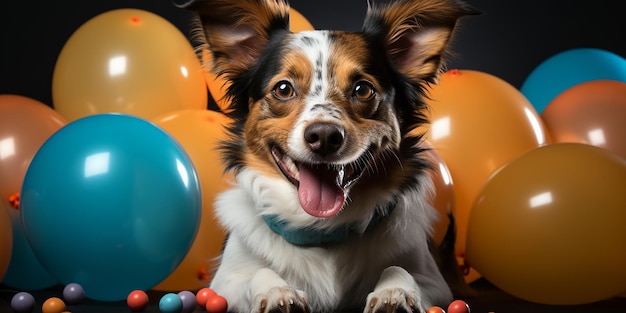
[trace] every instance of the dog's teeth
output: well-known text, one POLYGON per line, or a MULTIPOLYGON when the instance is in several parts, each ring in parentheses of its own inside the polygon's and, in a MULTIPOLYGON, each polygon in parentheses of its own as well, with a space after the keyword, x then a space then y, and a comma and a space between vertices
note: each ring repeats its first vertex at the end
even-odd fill
POLYGON ((336 181, 339 186, 342 186, 345 178, 345 165, 340 165, 338 168, 336 181))
POLYGON ((288 169, 294 176, 294 178, 299 179, 299 174, 297 168, 297 167, 293 161, 293 160, 286 156, 282 158, 282 160, 285 165, 286 165, 288 169))

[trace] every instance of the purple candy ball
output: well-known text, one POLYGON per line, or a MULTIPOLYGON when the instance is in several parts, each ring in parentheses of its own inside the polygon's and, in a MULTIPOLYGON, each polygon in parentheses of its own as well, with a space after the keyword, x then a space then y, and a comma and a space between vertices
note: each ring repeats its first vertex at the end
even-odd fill
POLYGON ((178 295, 182 302, 182 313, 189 313, 193 312, 196 308, 197 304, 195 295, 193 292, 189 291, 181 291, 176 295, 178 295))
POLYGON ((34 297, 30 293, 24 292, 19 292, 14 295, 11 301, 11 307, 14 312, 19 313, 31 313, 36 305, 34 297))
POLYGON ((85 296, 84 294, 84 290, 81 285, 80 285, 76 283, 70 283, 64 287, 63 293, 63 297, 66 302, 72 304, 78 303, 82 301, 83 300, 85 296))

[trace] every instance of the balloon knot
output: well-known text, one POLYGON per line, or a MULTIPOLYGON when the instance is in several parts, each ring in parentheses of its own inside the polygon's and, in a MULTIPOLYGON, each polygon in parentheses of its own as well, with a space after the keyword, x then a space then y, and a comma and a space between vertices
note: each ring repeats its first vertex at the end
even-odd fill
POLYGON ((463 262, 464 263, 460 264, 460 267, 464 276, 469 276, 471 267, 464 255, 461 255, 463 262))
POLYGON ((10 194, 8 201, 9 199, 9 202, 14 209, 18 210, 20 205, 20 193, 15 193, 11 195, 10 194))
POLYGON ((198 275, 198 279, 202 281, 206 281, 210 280, 211 276, 208 272, 206 266, 204 266, 199 270, 198 275))

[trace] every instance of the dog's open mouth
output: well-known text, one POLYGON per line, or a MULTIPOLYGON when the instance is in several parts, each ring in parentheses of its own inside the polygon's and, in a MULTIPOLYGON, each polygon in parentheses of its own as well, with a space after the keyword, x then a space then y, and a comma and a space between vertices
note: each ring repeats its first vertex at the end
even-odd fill
POLYGON ((302 162, 296 162, 275 145, 271 150, 273 156, 278 166, 288 180, 294 184, 298 190, 299 201, 303 209, 309 214, 313 216, 322 218, 334 216, 341 210, 345 202, 349 187, 361 177, 363 170, 354 163, 344 165, 336 164, 309 164, 302 162))

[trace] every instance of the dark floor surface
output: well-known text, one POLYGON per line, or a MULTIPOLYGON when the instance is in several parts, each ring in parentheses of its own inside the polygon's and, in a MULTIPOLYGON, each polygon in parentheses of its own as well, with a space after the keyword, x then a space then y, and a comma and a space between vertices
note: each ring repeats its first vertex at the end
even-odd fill
MULTIPOLYGON (((466 299, 472 313, 558 313, 626 313, 626 298, 618 297, 595 303, 580 305, 557 306, 532 303, 514 297, 496 288, 484 279, 480 279, 470 285, 478 292, 478 296, 471 299, 466 299)), ((125 301, 113 302, 101 302, 88 299, 80 303, 66 306, 69 312, 76 313, 131 313, 125 301)), ((41 313, 41 303, 51 297, 62 297, 62 287, 58 286, 46 290, 31 292, 35 298, 37 305, 32 313, 41 313)), ((12 313, 10 302, 12 297, 17 291, 0 285, 0 313, 12 313)), ((159 313, 158 302, 165 292, 155 291, 149 291, 148 294, 151 300, 149 307, 143 312, 152 313, 159 313)), ((199 307, 195 312, 204 312, 199 307)))

